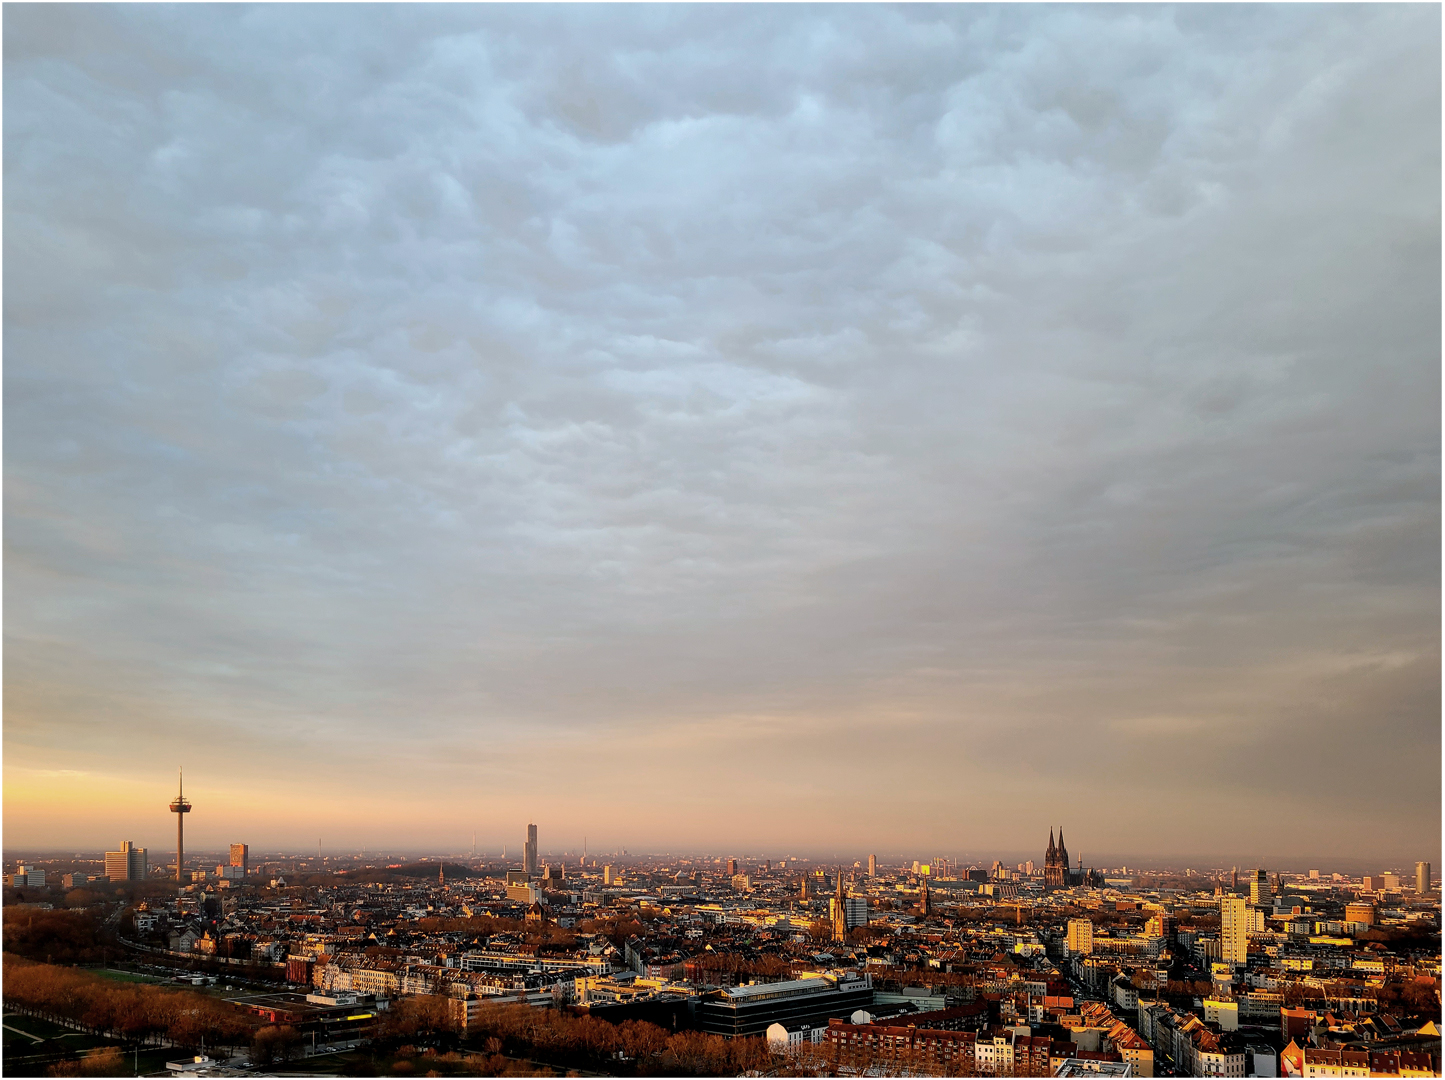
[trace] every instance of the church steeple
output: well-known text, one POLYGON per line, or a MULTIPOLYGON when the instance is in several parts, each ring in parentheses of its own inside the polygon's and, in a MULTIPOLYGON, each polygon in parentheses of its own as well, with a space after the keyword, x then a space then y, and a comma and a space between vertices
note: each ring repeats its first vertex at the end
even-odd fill
POLYGON ((1046 856, 1046 865, 1052 865, 1056 856, 1056 849, 1053 829, 1051 826, 1050 835, 1046 856))

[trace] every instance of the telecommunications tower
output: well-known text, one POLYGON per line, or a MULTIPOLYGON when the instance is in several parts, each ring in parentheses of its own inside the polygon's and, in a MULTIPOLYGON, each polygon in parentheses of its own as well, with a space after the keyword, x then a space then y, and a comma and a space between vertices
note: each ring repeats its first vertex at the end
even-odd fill
POLYGON ((191 803, 183 796, 183 767, 180 771, 177 798, 170 803, 169 809, 177 815, 177 863, 176 878, 178 885, 183 884, 184 849, 183 834, 185 814, 191 811, 191 803))

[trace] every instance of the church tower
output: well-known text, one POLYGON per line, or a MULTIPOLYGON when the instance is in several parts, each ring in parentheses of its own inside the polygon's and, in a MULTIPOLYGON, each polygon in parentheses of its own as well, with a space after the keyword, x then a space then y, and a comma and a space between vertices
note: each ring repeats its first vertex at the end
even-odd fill
POLYGON ((832 904, 833 940, 841 942, 846 941, 847 935, 846 907, 843 886, 843 875, 840 867, 836 877, 836 889, 832 904))
POLYGON ((1066 888, 1069 884, 1069 871, 1067 850, 1064 846, 1062 828, 1060 828, 1057 846, 1051 828, 1049 844, 1045 857, 1044 874, 1046 889, 1066 888))

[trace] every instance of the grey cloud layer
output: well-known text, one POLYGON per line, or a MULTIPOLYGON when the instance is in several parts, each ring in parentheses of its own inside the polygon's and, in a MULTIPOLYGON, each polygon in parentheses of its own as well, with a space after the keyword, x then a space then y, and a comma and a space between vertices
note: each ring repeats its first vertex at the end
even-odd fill
MULTIPOLYGON (((14 759, 52 763, 74 742, 141 761, 168 738, 235 750, 254 763, 297 751, 459 765, 502 783, 511 765, 496 749, 573 745, 614 766, 649 744, 649 778, 663 784, 689 756, 687 733, 744 721, 787 753, 815 753, 836 778, 902 779, 926 756, 962 782, 1043 753, 1084 768, 1122 763, 1143 787, 1225 800, 1300 767, 1299 811, 1329 824, 1328 783, 1358 783, 1370 827, 1439 830, 1440 11, 1431 7, 955 8, 10 7, 5 38, 6 747, 14 759)), ((743 767, 756 751, 744 742, 718 750, 720 764, 743 767)))

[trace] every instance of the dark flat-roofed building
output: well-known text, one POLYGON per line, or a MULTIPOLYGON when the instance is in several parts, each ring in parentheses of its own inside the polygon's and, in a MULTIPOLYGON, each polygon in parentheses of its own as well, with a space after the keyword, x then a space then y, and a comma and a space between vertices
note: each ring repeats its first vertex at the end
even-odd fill
POLYGON ((774 1023, 789 1025, 805 1022, 825 1024, 829 1018, 847 1018, 854 1010, 871 1006, 874 1000, 871 975, 846 972, 830 972, 790 981, 723 988, 709 992, 698 1002, 697 1024, 704 1032, 730 1037, 761 1035, 774 1023))

